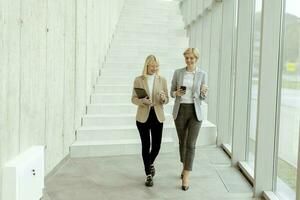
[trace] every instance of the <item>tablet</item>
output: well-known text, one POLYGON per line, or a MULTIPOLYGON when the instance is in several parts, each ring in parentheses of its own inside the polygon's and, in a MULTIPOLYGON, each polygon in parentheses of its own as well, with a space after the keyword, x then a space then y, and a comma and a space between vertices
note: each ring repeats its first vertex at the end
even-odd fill
POLYGON ((139 99, 144 98, 148 96, 146 91, 144 90, 146 89, 140 88, 134 88, 135 92, 137 95, 139 99))

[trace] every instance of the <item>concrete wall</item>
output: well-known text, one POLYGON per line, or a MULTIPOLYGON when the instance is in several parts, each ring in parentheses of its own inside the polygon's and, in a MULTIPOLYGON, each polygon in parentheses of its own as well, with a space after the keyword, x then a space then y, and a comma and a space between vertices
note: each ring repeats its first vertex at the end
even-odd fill
MULTIPOLYGON (((81 125, 81 119, 100 68, 105 59, 114 30, 116 24, 123 5, 124 0, 17 0, 13 1, 7 0, 0 0, 0 167, 3 167, 5 163, 30 147, 37 144, 46 146, 46 173, 52 170, 69 152, 69 147, 75 139, 75 129, 81 125)), ((2 182, 0 169, 0 189, 2 182)))

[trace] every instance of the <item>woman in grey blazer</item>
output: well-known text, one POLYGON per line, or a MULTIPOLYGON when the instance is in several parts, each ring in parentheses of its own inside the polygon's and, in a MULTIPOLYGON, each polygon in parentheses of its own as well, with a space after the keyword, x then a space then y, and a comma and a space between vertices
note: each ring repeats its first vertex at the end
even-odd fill
POLYGON ((187 66, 183 68, 177 69, 174 73, 172 81, 171 91, 170 92, 172 97, 175 98, 175 101, 173 109, 173 116, 175 123, 176 128, 179 141, 180 160, 183 164, 183 168, 181 173, 182 183, 182 190, 186 191, 189 187, 189 173, 192 169, 195 152, 195 148, 196 142, 203 118, 201 107, 201 103, 206 97, 208 89, 206 85, 206 73, 198 67, 197 68, 196 63, 199 58, 199 51, 195 48, 189 48, 183 53, 185 60, 187 66))

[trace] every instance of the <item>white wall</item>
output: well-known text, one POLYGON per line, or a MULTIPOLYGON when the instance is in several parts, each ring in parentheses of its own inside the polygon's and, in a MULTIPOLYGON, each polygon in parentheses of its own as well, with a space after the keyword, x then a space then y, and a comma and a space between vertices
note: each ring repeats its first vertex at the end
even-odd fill
MULTIPOLYGON (((75 129, 80 126, 81 119, 100 68, 105 58, 113 32, 125 0, 76 0, 30 0, 20 1, 0 0, 0 167, 23 151, 36 144, 46 145, 46 173, 52 170, 69 152, 69 147, 75 138, 75 129)), ((2 182, 0 169, 0 189, 2 182)))

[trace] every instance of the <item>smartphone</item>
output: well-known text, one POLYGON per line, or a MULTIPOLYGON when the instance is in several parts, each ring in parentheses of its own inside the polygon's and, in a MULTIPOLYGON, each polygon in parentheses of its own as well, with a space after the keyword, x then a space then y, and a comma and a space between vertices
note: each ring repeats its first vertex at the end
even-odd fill
POLYGON ((186 86, 180 86, 180 89, 186 91, 186 86))

